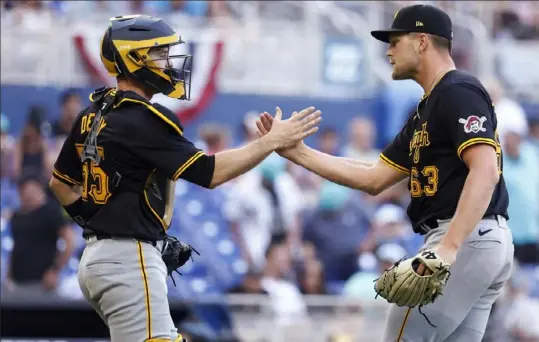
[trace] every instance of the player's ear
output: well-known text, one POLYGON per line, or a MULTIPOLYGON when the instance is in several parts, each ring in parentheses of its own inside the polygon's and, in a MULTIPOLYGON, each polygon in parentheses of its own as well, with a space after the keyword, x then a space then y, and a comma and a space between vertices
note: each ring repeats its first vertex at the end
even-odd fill
POLYGON ((414 33, 415 37, 414 42, 414 47, 417 54, 421 53, 425 51, 429 43, 428 37, 426 34, 422 33, 414 33))

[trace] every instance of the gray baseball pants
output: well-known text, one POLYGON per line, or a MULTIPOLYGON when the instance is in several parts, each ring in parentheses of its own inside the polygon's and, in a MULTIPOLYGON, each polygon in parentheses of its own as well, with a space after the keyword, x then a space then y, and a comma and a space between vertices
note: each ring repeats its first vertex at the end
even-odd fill
MULTIPOLYGON (((424 306, 421 310, 436 327, 432 327, 416 308, 399 307, 395 305, 390 306, 384 337, 385 342, 481 342, 493 304, 499 295, 502 288, 511 275, 513 260, 514 248, 511 234, 506 220, 499 215, 496 219, 489 219, 481 220, 474 230, 469 236, 459 250, 455 263, 451 266, 451 275, 442 295, 434 303, 424 306)), ((439 221, 439 227, 429 231, 425 237, 425 244, 420 250, 431 248, 438 244, 448 229, 450 220, 439 221)))
POLYGON ((109 328, 112 342, 147 342, 182 341, 182 337, 178 334, 170 314, 169 305, 167 296, 168 290, 166 282, 166 267, 161 256, 162 242, 156 246, 131 239, 103 239, 89 238, 79 264, 78 279, 83 295, 103 320, 109 328))

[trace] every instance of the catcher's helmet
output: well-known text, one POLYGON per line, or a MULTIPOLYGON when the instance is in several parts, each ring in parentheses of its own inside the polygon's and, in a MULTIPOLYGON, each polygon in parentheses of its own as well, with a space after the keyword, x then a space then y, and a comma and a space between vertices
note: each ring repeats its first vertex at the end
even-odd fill
POLYGON ((132 15, 110 18, 110 24, 102 39, 101 48, 101 60, 110 75, 115 77, 121 75, 137 80, 154 90, 167 96, 184 100, 190 100, 190 67, 192 55, 170 55, 171 46, 184 43, 172 28, 161 19, 145 15, 132 15))

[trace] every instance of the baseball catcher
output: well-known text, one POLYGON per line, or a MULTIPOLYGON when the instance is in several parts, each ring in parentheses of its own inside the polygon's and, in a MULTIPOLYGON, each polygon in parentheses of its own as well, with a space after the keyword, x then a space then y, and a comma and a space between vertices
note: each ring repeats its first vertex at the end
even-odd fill
MULTIPOLYGON (((183 340, 171 317, 167 294, 167 277, 184 265, 196 250, 167 233, 174 211, 174 182, 181 179, 205 188, 212 189, 250 170, 276 149, 287 147, 316 132, 321 113, 310 107, 286 120, 278 120, 277 128, 270 134, 240 148, 208 155, 183 136, 183 127, 177 115, 164 106, 150 101, 158 93, 177 100, 190 99, 191 55, 171 54, 173 47, 185 43, 180 37, 163 19, 144 15, 112 17, 101 41, 100 53, 103 64, 110 76, 116 77, 117 88, 99 88, 89 96, 91 104, 79 114, 55 163, 50 185, 51 189, 68 214, 82 227, 86 245, 78 267, 78 281, 84 296, 108 327, 112 342, 179 342, 183 340)), ((278 109, 277 116, 282 119, 282 112, 278 109)))

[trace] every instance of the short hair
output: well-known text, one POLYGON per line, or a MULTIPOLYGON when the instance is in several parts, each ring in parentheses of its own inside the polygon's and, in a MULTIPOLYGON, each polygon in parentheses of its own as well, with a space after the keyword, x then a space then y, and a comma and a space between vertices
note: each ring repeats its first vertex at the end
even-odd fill
POLYGON ((451 52, 452 48, 452 42, 446 38, 439 36, 433 35, 429 35, 429 37, 432 41, 435 48, 439 50, 451 52))
POLYGON ((338 135, 338 130, 333 127, 323 127, 325 128, 321 128, 319 133, 318 136, 322 138, 322 137, 331 136, 333 135, 336 136, 338 135))
POLYGON ((63 105, 65 105, 67 101, 71 99, 72 98, 80 98, 80 95, 77 89, 73 88, 68 88, 61 94, 60 99, 60 103, 63 105))
POLYGON ((43 179, 41 175, 37 172, 34 170, 26 170, 16 179, 17 185, 20 188, 24 186, 26 184, 30 182, 34 182, 38 183, 42 186, 43 179))

